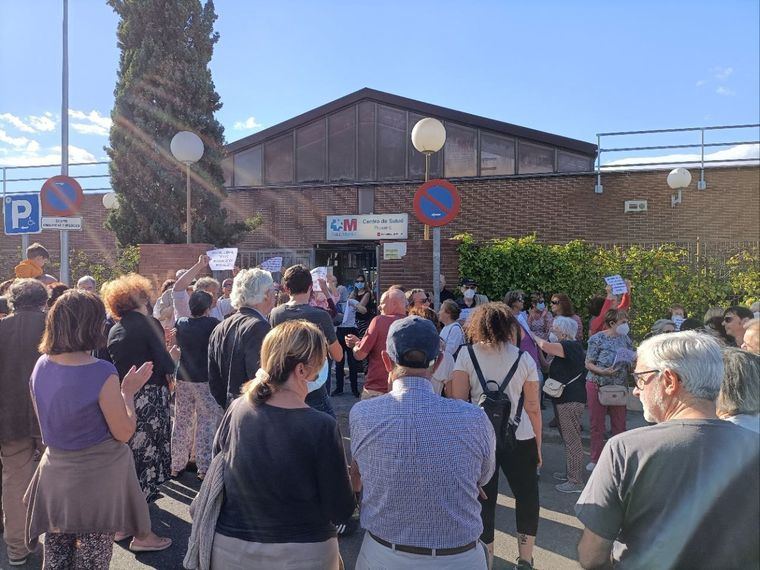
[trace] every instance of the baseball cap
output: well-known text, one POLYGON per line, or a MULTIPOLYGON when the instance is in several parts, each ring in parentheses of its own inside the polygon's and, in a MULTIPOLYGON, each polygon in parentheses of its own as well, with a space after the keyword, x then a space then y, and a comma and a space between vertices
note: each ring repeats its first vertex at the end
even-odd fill
POLYGON ((233 284, 233 279, 229 278, 226 278, 222 283, 222 287, 232 286, 233 284))
POLYGON ((461 280, 461 286, 477 286, 477 282, 473 279, 468 277, 466 277, 461 280))
POLYGON ((394 321, 389 328, 386 344, 386 350, 391 359, 398 365, 413 368, 428 368, 438 356, 440 349, 439 337, 435 326, 430 320, 417 316, 410 316, 405 318, 394 321))

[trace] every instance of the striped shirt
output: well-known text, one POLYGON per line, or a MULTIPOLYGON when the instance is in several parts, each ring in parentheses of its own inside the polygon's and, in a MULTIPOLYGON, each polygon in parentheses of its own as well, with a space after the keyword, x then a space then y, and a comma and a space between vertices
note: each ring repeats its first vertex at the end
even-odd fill
POLYGON ((349 418, 352 454, 359 468, 363 484, 361 523, 364 528, 378 537, 395 544, 436 549, 463 546, 478 539, 483 529, 478 498, 478 488, 489 481, 495 469, 495 436, 490 421, 480 408, 463 401, 442 398, 434 394, 430 380, 420 377, 406 377, 394 380, 392 391, 383 396, 360 402, 352 407, 349 418))

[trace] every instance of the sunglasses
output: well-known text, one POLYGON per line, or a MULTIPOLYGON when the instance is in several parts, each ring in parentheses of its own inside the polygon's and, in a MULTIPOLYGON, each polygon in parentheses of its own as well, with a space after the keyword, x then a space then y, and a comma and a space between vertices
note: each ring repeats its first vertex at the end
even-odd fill
POLYGON ((722 322, 726 323, 730 323, 733 321, 734 317, 730 316, 726 317, 725 316, 722 322))
POLYGON ((551 304, 554 305, 558 305, 559 303, 559 301, 555 300, 551 300, 551 304))
POLYGON ((466 289, 477 289, 477 286, 475 285, 464 285, 463 287, 466 289))

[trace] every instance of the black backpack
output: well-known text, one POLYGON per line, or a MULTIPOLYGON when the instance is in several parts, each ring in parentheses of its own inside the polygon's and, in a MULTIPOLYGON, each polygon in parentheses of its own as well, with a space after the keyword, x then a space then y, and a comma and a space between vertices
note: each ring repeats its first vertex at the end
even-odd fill
POLYGON ((517 358, 500 385, 492 380, 486 381, 476 357, 472 345, 467 344, 467 349, 479 380, 483 393, 477 403, 485 412, 492 424, 496 435, 496 447, 497 453, 512 450, 516 447, 516 431, 521 419, 524 401, 524 396, 521 392, 514 420, 510 423, 511 407, 511 401, 505 392, 518 367, 523 351, 519 351, 517 358), (497 389, 490 389, 489 384, 495 386, 497 389))

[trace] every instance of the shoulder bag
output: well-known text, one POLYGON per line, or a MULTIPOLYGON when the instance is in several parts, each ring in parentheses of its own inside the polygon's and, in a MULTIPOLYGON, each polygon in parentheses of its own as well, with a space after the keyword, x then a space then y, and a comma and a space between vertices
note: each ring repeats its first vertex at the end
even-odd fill
POLYGON ((573 379, 565 384, 557 380, 551 378, 547 378, 543 387, 543 392, 553 398, 561 398, 565 388, 583 376, 586 371, 584 370, 573 379))
POLYGON ((604 406, 625 406, 627 403, 628 390, 625 386, 617 385, 598 386, 598 399, 600 404, 604 406))

